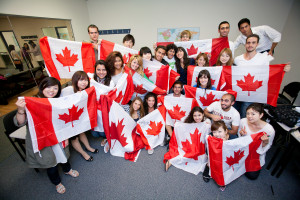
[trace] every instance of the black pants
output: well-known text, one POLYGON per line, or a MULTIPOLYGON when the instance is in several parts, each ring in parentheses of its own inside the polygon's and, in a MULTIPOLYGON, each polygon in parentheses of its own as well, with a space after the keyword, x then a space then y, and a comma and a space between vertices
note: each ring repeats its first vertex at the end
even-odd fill
POLYGON ((250 172, 246 172, 245 175, 248 179, 252 180, 256 180, 257 179, 259 175, 261 170, 257 170, 259 171, 250 172))
MULTIPOLYGON (((57 165, 54 167, 48 168, 47 171, 48 176, 50 180, 54 185, 57 185, 62 182, 61 181, 58 170, 58 165, 57 165)), ((65 163, 60 163, 60 167, 61 166, 64 173, 68 173, 71 169, 71 166, 69 162, 65 163)))

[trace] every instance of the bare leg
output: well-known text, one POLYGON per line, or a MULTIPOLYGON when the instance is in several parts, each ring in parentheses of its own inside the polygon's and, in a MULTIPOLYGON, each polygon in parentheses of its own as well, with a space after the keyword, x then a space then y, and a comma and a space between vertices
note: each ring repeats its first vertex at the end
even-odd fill
POLYGON ((80 143, 78 137, 76 139, 72 140, 71 141, 73 148, 84 157, 84 159, 88 160, 90 157, 82 148, 80 143))
POLYGON ((88 151, 93 152, 95 151, 95 149, 91 147, 89 143, 85 133, 81 133, 79 136, 80 141, 82 142, 88 151))
POLYGON ((170 137, 172 136, 172 127, 170 125, 166 125, 166 129, 170 137))

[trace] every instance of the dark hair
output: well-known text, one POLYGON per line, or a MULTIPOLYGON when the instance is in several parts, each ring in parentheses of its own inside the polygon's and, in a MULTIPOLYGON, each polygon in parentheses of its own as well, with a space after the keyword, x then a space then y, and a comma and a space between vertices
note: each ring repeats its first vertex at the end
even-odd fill
POLYGON ((61 85, 60 81, 53 77, 46 77, 40 82, 39 87, 39 91, 37 95, 42 98, 46 98, 43 93, 43 90, 48 87, 58 85, 58 91, 55 97, 53 98, 56 98, 60 96, 61 92, 61 85))
POLYGON ((15 46, 13 45, 9 45, 8 48, 9 53, 13 50, 15 50, 15 46))
POLYGON ((99 30, 97 26, 93 24, 92 24, 90 25, 89 25, 87 29, 89 34, 89 28, 96 28, 99 33, 99 30))
POLYGON ((26 43, 24 43, 23 46, 26 50, 29 50, 29 45, 26 43), (27 48, 24 46, 27 45, 27 48))
POLYGON ((31 48, 35 48, 36 44, 31 40, 30 39, 28 43, 33 47, 31 48))
POLYGON ((157 95, 151 92, 147 93, 144 99, 144 102, 143 102, 145 114, 146 116, 148 113, 148 105, 147 100, 151 97, 153 97, 155 99, 154 108, 155 110, 157 107, 157 95))
POLYGON ((227 93, 223 95, 223 96, 227 95, 231 97, 230 98, 231 102, 235 102, 235 96, 233 94, 227 93))
POLYGON ((219 24, 218 28, 220 31, 220 26, 223 24, 228 24, 230 28, 230 25, 228 21, 223 21, 219 24))
POLYGON ((122 62, 122 67, 124 64, 123 58, 121 53, 117 51, 112 51, 114 52, 111 52, 108 56, 105 61, 107 65, 110 70, 111 75, 113 76, 115 73, 115 69, 114 65, 115 63, 116 57, 119 57, 120 58, 122 62))
POLYGON ((98 77, 96 73, 97 66, 100 65, 104 65, 107 72, 107 74, 105 78, 104 85, 108 86, 110 85, 111 77, 110 70, 108 66, 106 64, 104 60, 98 60, 98 62, 97 60, 95 64, 94 68, 95 66, 94 75, 94 80, 98 82, 97 77, 98 77))
POLYGON ((224 121, 220 120, 221 121, 213 121, 212 126, 211 124, 211 129, 212 133, 213 131, 217 131, 221 126, 224 130, 224 131, 228 130, 227 126, 225 125, 224 121))
POLYGON ((246 23, 250 25, 250 20, 248 18, 245 18, 241 19, 238 23, 238 28, 240 29, 241 24, 246 23))
POLYGON ((123 43, 126 41, 130 41, 131 40, 133 44, 134 47, 135 41, 135 40, 133 36, 134 35, 128 34, 126 35, 125 35, 123 39, 123 43))
POLYGON ((166 55, 168 51, 172 49, 175 51, 175 55, 177 53, 178 47, 174 44, 168 44, 166 47, 166 55))
POLYGON ((246 44, 247 42, 247 40, 252 37, 253 37, 257 38, 257 42, 258 44, 260 39, 259 35, 255 34, 253 34, 249 35, 246 39, 246 44))
POLYGON ((199 79, 201 77, 204 75, 205 76, 209 79, 208 80, 206 88, 202 88, 205 89, 210 89, 212 88, 211 81, 211 76, 208 70, 204 69, 206 70, 201 70, 198 75, 197 82, 197 88, 201 85, 199 79))
POLYGON ((203 118, 201 122, 205 121, 204 120, 204 113, 203 109, 197 106, 195 107, 191 110, 189 114, 185 120, 184 123, 195 123, 195 121, 193 117, 193 115, 195 112, 199 112, 203 114, 203 118))
POLYGON ((72 84, 74 92, 75 93, 79 91, 78 82, 79 80, 83 80, 87 79, 88 80, 88 84, 86 88, 85 89, 90 87, 90 80, 86 72, 82 71, 77 71, 73 74, 72 79, 72 84))
MULTIPOLYGON (((183 47, 178 47, 178 49, 177 53, 180 51, 183 51, 184 53, 183 58, 184 62, 183 60, 184 64, 184 71, 186 72, 188 67, 190 64, 190 58, 189 60, 188 55, 186 51, 183 47)), ((178 72, 180 71, 180 67, 181 67, 180 63, 180 59, 177 58, 177 56, 176 54, 175 59, 176 63, 175 63, 177 71, 178 72)))
POLYGON ((176 80, 173 85, 172 88, 177 84, 180 84, 183 89, 183 84, 180 80, 176 80))
POLYGON ((139 55, 142 56, 144 55, 142 54, 145 54, 150 53, 152 56, 152 53, 150 49, 151 48, 146 47, 142 47, 139 52, 139 55))
POLYGON ((264 108, 262 104, 260 103, 253 103, 249 105, 246 110, 247 111, 250 109, 252 109, 256 111, 260 114, 264 113, 264 108))
POLYGON ((156 47, 155 51, 158 51, 158 49, 162 49, 166 51, 166 47, 162 45, 160 45, 156 47))
POLYGON ((205 65, 203 66, 209 66, 209 62, 208 57, 206 53, 199 53, 195 60, 197 66, 199 66, 199 63, 197 63, 197 60, 201 58, 202 57, 203 57, 205 61, 205 65))

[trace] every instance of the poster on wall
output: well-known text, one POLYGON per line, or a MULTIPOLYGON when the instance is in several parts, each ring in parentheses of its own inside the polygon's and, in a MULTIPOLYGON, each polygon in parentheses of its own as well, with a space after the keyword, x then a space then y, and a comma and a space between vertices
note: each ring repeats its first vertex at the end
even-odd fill
POLYGON ((189 30, 190 31, 192 35, 191 40, 199 40, 200 34, 200 27, 185 27, 183 28, 158 28, 157 31, 157 42, 173 42, 180 41, 180 33, 185 30, 189 30))

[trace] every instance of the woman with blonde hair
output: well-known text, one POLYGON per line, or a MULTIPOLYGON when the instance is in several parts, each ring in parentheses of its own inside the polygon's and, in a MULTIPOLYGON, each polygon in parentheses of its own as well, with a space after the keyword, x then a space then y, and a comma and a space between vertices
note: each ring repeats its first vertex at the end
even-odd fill
POLYGON ((232 52, 229 48, 224 48, 220 53, 217 60, 216 65, 217 66, 231 66, 233 65, 233 61, 232 52))

